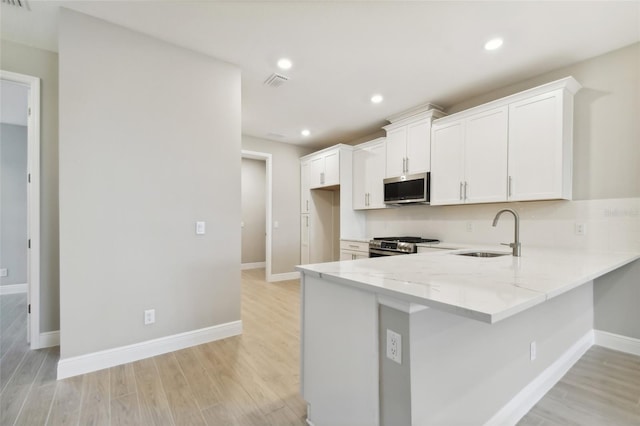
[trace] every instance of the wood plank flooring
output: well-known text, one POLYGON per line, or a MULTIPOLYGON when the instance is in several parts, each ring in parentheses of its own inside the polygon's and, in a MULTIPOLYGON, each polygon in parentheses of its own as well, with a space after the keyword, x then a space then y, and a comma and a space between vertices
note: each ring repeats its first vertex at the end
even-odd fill
POLYGON ((30 351, 26 342, 26 295, 9 295, 0 297, 1 325, 0 345, 2 352, 0 364, 0 425, 248 425, 306 425, 306 404, 299 394, 299 280, 271 283, 264 282, 264 270, 242 271, 242 303, 243 335, 59 381, 55 377, 59 355, 58 348, 30 351))
MULTIPOLYGON (((0 296, 0 425, 216 425, 305 425, 306 405, 299 394, 299 284, 297 280, 275 283, 264 283, 264 270, 242 271, 242 303, 243 335, 59 381, 55 380, 59 348, 30 351, 26 342, 26 295, 0 296)), ((582 358, 546 396, 521 420, 520 425, 640 425, 640 358, 594 346, 582 358)))

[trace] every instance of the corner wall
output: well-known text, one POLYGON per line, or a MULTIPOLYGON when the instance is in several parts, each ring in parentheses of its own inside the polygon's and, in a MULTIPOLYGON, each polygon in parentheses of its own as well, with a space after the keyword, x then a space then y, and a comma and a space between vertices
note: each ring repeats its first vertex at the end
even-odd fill
POLYGON ((240 320, 240 148, 241 122, 240 71, 236 67, 82 14, 61 9, 59 25, 60 93, 60 204, 61 360, 233 322, 240 320), (155 324, 143 325, 143 310, 155 309, 155 324), (195 235, 195 221, 206 221, 206 235, 195 235))

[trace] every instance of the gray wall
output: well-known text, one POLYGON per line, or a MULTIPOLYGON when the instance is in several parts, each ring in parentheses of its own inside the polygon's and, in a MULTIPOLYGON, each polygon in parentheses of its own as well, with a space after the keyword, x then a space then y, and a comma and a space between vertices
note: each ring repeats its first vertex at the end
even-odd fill
POLYGON ((272 154, 272 163, 273 177, 272 181, 273 193, 273 210, 272 221, 278 221, 280 226, 272 231, 272 274, 293 272, 295 265, 300 264, 300 171, 299 158, 310 153, 315 150, 243 135, 242 140, 242 149, 272 154))
POLYGON ((634 338, 640 339, 640 259, 606 275, 594 281, 595 329, 634 338))
POLYGON ((60 258, 61 282, 61 359, 240 320, 240 164, 241 114, 240 71, 236 67, 79 13, 61 9, 59 25, 60 87, 60 258), (156 309, 156 323, 148 326, 143 325, 143 310, 156 309), (206 221, 207 235, 195 236, 195 221, 206 221))
POLYGON ((265 262, 266 252, 266 205, 265 201, 266 193, 266 161, 243 158, 242 161, 241 180, 242 196, 242 221, 244 225, 242 228, 242 251, 241 260, 242 264, 261 262, 265 262))
POLYGON ((39 77, 41 81, 41 129, 40 152, 40 218, 41 222, 40 281, 40 332, 54 331, 59 329, 59 233, 58 202, 58 54, 2 40, 0 51, 0 67, 4 70, 39 77))
POLYGON ((27 127, 23 126, 1 123, 0 128, 0 195, 0 268, 8 269, 8 276, 0 278, 0 285, 19 284, 27 283, 27 144, 27 127))

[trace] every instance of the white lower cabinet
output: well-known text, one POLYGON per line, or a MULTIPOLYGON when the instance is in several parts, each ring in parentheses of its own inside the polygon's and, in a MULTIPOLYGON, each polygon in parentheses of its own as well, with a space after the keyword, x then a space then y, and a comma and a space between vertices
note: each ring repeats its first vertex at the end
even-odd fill
POLYGON ((369 257, 368 249, 369 250, 368 242, 363 241, 347 240, 340 240, 340 260, 353 260, 367 258, 369 257))

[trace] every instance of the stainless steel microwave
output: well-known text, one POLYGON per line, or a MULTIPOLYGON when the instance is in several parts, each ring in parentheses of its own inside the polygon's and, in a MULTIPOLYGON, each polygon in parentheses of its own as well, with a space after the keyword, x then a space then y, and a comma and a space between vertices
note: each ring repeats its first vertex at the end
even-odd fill
POLYGON ((384 203, 390 205, 413 204, 417 203, 428 204, 430 200, 430 172, 384 179, 384 203))

